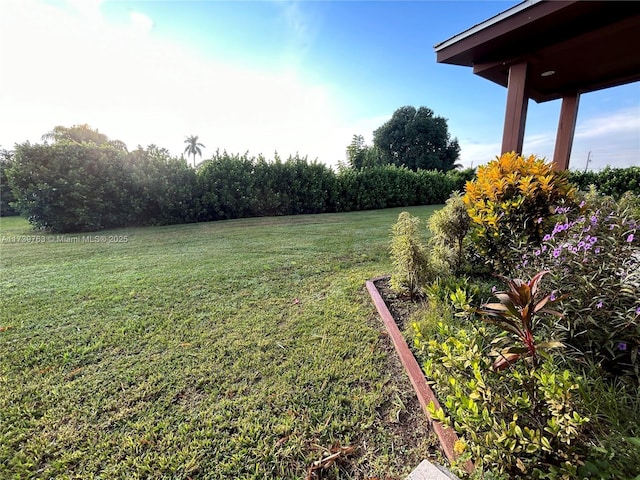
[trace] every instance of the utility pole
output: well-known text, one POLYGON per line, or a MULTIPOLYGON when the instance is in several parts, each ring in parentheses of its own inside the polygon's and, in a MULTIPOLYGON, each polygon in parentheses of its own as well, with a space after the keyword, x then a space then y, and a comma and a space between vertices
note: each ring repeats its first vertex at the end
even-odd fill
POLYGON ((590 152, 589 150, 584 172, 586 173, 588 169, 589 164, 591 161, 590 157, 591 155, 591 150, 590 152))

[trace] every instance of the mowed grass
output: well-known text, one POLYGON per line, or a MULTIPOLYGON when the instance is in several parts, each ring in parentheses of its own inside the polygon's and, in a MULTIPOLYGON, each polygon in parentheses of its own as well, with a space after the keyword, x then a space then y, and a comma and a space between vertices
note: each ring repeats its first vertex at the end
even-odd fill
MULTIPOLYGON (((24 219, 1 218, 0 301, 0 478, 193 478, 284 479, 305 478, 311 463, 329 455, 332 447, 355 447, 355 451, 324 470, 314 472, 314 478, 402 478, 433 448, 425 423, 416 421, 405 405, 414 395, 407 379, 401 373, 363 284, 366 279, 389 272, 388 234, 401 209, 351 213, 252 219, 153 228, 127 229, 89 234, 99 244, 77 235, 36 237, 43 243, 23 243, 32 232, 24 219)), ((435 207, 404 208, 425 219, 435 207)))

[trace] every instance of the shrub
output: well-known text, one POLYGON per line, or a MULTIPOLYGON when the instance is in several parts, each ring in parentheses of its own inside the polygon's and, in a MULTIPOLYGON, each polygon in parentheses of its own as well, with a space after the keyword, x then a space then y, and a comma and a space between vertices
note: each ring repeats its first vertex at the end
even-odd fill
POLYGON ((604 378, 596 369, 588 368, 583 376, 581 392, 583 401, 588 411, 593 413, 595 422, 590 422, 588 458, 579 470, 580 478, 592 478, 612 480, 637 478, 640 474, 640 386, 631 386, 622 382, 604 378))
POLYGON ((167 151, 150 145, 147 151, 141 148, 129 153, 122 148, 108 144, 82 143, 64 140, 50 145, 32 145, 28 143, 17 145, 11 165, 7 172, 17 208, 36 227, 60 233, 67 232, 92 231, 123 226, 179 223, 188 222, 195 176, 185 163, 170 157, 167 151))
POLYGON ((14 196, 9 185, 6 172, 11 164, 12 154, 5 150, 0 150, 0 216, 4 217, 7 216, 16 216, 20 214, 12 205, 15 200, 14 196))
POLYGON ((465 261, 464 240, 470 228, 470 219, 460 193, 454 192, 447 201, 445 207, 437 211, 429 218, 428 225, 431 235, 429 259, 432 266, 444 274, 451 273, 457 275, 463 272, 465 261))
POLYGON ((452 179, 454 183, 453 187, 454 191, 463 191, 467 182, 472 181, 476 178, 476 168, 467 168, 465 169, 458 169, 450 170, 446 172, 446 176, 452 179))
POLYGON ((252 174, 254 167, 254 162, 247 154, 241 155, 229 155, 225 152, 221 154, 217 151, 213 158, 202 163, 198 170, 198 186, 201 193, 199 220, 204 221, 230 219, 256 216, 255 178, 252 174))
POLYGON ((545 235, 541 246, 524 255, 521 266, 526 269, 547 269, 551 271, 549 287, 556 290, 558 295, 565 293, 569 296, 562 304, 565 319, 557 324, 558 332, 566 334, 568 342, 588 358, 605 368, 612 375, 633 375, 636 386, 640 377, 640 362, 637 357, 640 344, 640 232, 639 219, 633 217, 632 201, 619 204, 609 198, 599 197, 592 191, 581 204, 581 209, 558 209, 561 218, 550 232, 545 235))
POLYGON ((512 152, 505 154, 484 166, 478 168, 477 180, 467 182, 464 200, 473 223, 473 239, 481 254, 502 273, 511 274, 516 260, 513 254, 514 250, 520 252, 528 242, 538 243, 541 239, 548 220, 554 213, 549 207, 563 200, 571 200, 574 195, 574 189, 568 182, 564 173, 554 171, 551 163, 533 156, 524 157, 512 152))
POLYGON ((590 185, 594 185, 603 194, 612 196, 618 200, 627 190, 640 196, 640 167, 633 166, 626 168, 614 168, 608 167, 598 172, 588 171, 584 172, 578 171, 570 171, 568 177, 570 182, 575 185, 581 190, 587 190, 590 185))
POLYGON ((126 152, 108 145, 83 144, 64 141, 50 145, 32 145, 28 143, 16 146, 13 164, 8 172, 10 184, 16 199, 16 207, 36 227, 58 232, 71 232, 95 230, 129 222, 132 212, 127 203, 127 196, 130 191, 131 179, 127 173, 126 152))
POLYGON ((522 362, 507 371, 492 373, 488 354, 492 347, 488 340, 491 331, 485 327, 460 328, 447 321, 439 321, 434 331, 423 332, 424 323, 414 322, 415 345, 426 359, 423 364, 426 375, 434 384, 444 409, 436 410, 430 405, 431 414, 446 426, 454 429, 464 438, 457 448, 467 453, 462 459, 471 458, 475 461, 479 476, 491 473, 494 478, 574 478, 581 458, 575 444, 588 421, 579 411, 576 405, 579 380, 567 370, 560 370, 550 358, 545 358, 533 372, 526 369, 522 362))
POLYGON ((511 279, 500 277, 509 286, 506 291, 494 292, 499 303, 487 303, 475 311, 487 322, 496 325, 507 333, 516 337, 521 346, 510 346, 499 352, 498 357, 492 368, 496 370, 502 369, 521 358, 525 358, 531 361, 533 368, 537 367, 539 359, 539 350, 561 347, 561 342, 537 342, 534 336, 539 319, 542 314, 561 316, 559 312, 547 308, 554 294, 541 295, 539 288, 539 284, 548 271, 543 271, 535 274, 531 280, 527 282, 520 279, 511 279))
POLYGON ((416 217, 411 216, 408 212, 401 212, 397 222, 393 227, 390 248, 394 269, 390 281, 391 288, 398 293, 407 294, 413 299, 419 292, 424 283, 427 273, 427 265, 425 249, 419 237, 419 227, 420 220, 416 217))
MULTIPOLYGON (((296 156, 283 161, 276 155, 275 160, 217 152, 211 159, 204 161, 195 172, 184 161, 171 157, 167 150, 152 145, 128 152, 121 142, 102 141, 98 144, 91 140, 58 138, 52 145, 17 145, 14 160, 0 164, 0 187, 2 191, 1 214, 11 213, 6 201, 11 201, 10 193, 15 193, 15 205, 36 227, 58 232, 75 232, 136 225, 155 225, 273 215, 287 215, 350 211, 443 203, 465 173, 447 175, 433 171, 414 172, 402 167, 387 165, 357 171, 348 169, 335 174, 328 166, 296 156), (4 185, 5 171, 9 180, 9 189, 4 185)), ((106 136, 83 127, 81 131, 99 139, 106 136)))

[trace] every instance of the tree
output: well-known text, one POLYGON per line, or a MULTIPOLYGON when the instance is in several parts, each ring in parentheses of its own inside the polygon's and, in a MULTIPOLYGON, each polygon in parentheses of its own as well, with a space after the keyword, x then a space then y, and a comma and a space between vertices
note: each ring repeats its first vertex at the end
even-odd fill
POLYGON ((364 137, 361 135, 354 135, 351 144, 347 148, 347 159, 349 167, 358 170, 364 168, 368 168, 383 165, 379 151, 376 146, 369 146, 364 143, 364 137))
POLYGON ((187 153, 189 155, 193 155, 194 159, 194 168, 196 165, 196 154, 202 156, 202 152, 200 147, 205 148, 203 144, 198 142, 198 135, 192 135, 185 137, 184 143, 188 144, 185 148, 184 153, 187 153))
POLYGON ((433 169, 445 172, 454 168, 459 156, 460 149, 457 139, 451 140, 448 131, 447 121, 444 117, 435 116, 432 110, 425 107, 415 108, 411 106, 404 106, 394 112, 392 118, 374 131, 374 144, 379 150, 381 158, 384 162, 399 166, 403 165, 412 170, 425 169, 433 169))
POLYGON ((43 141, 52 141, 55 143, 65 141, 80 143, 94 143, 97 145, 109 145, 120 150, 127 151, 126 144, 119 140, 111 140, 104 134, 100 133, 97 129, 93 129, 86 123, 81 125, 74 125, 70 127, 56 126, 50 131, 41 136, 43 141))

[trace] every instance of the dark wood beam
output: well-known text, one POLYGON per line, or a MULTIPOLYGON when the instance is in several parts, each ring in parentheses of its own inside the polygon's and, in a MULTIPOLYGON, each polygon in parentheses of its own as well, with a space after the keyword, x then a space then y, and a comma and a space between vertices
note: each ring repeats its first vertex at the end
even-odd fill
POLYGON ((509 73, 507 99, 506 110, 501 153, 509 152, 513 151, 518 153, 522 153, 524 135, 528 103, 527 86, 527 62, 522 62, 510 66, 509 73))
POLYGON ((562 102, 556 140, 553 160, 555 170, 567 170, 569 166, 569 162, 572 146, 575 131, 579 102, 579 93, 574 94, 563 97, 562 102))

